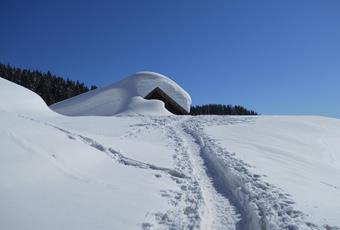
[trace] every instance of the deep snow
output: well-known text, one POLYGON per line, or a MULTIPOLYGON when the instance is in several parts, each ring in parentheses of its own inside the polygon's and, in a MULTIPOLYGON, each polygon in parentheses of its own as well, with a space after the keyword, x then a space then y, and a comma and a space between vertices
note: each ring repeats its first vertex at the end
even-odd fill
POLYGON ((249 119, 247 122, 238 122, 231 125, 227 120, 221 120, 221 124, 210 125, 205 128, 208 134, 218 141, 229 153, 235 153, 235 157, 242 160, 251 166, 251 171, 260 176, 263 180, 280 188, 287 193, 289 193, 294 203, 292 206, 308 215, 308 220, 313 223, 321 225, 327 224, 340 226, 340 121, 336 119, 320 117, 305 116, 301 117, 285 116, 279 116, 275 117, 258 117, 249 119))
POLYGON ((340 120, 319 117, 297 117, 177 116, 124 115, 107 117, 96 116, 66 117, 51 111, 37 95, 21 87, 0 78, 0 138, 1 142, 0 161, 0 229, 215 229, 323 229, 339 226, 340 136, 340 120))
MULTIPOLYGON (((164 118, 154 119, 150 117, 138 116, 103 117, 65 117, 51 111, 38 96, 23 88, 0 78, 1 86, 7 92, 16 92, 10 97, 17 100, 15 105, 1 96, 0 127, 1 152, 0 157, 0 195, 1 199, 0 216, 0 229, 142 229, 194 229, 203 226, 214 226, 217 230, 223 222, 232 229, 235 221, 233 209, 226 200, 219 205, 212 200, 220 200, 216 194, 207 197, 202 195, 202 183, 210 183, 207 178, 203 179, 194 174, 193 164, 189 159, 188 153, 182 147, 182 139, 177 139, 172 126, 164 126, 164 118), (209 219, 205 218, 207 203, 211 209, 209 219), (35 103, 25 107, 31 100, 35 103), (215 206, 226 206, 218 210, 215 206), (218 213, 220 221, 215 221, 218 213)), ((178 120, 170 121, 176 117, 169 116, 169 125, 178 120)), ((203 194, 211 194, 209 190, 203 194)))
POLYGON ((176 83, 165 76, 158 73, 144 71, 136 73, 118 82, 108 86, 91 91, 49 106, 51 109, 57 112, 65 115, 76 116, 92 115, 109 116, 120 114, 124 114, 165 115, 171 115, 165 108, 163 102, 156 100, 145 100, 144 97, 151 92, 154 88, 159 87, 188 112, 190 111, 191 101, 190 95, 176 83))

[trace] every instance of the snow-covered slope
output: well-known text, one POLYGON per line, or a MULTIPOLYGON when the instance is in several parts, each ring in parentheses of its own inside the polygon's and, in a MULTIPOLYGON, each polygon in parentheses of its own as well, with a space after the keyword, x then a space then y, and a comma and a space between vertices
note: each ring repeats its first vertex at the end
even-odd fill
POLYGON ((249 170, 260 177, 265 181, 279 188, 290 195, 293 202, 292 206, 298 210, 308 215, 308 220, 312 223, 317 224, 321 226, 327 224, 340 226, 340 120, 321 117, 295 116, 279 116, 275 117, 258 117, 243 120, 239 118, 233 119, 226 119, 218 124, 206 126, 205 131, 219 143, 230 153, 235 153, 235 158, 239 159, 250 165, 249 170))
MULTIPOLYGON (((37 95, 21 87, 0 78, 0 229, 12 230, 77 229, 236 229, 248 230, 273 229, 339 229, 340 192, 340 120, 320 117, 253 117, 223 116, 130 116, 115 116, 87 116, 75 117, 63 116, 51 111, 37 95)), ((146 110, 139 98, 136 102, 130 103, 131 109, 146 110)))
POLYGON ((75 116, 92 115, 109 116, 121 113, 130 113, 160 115, 167 115, 171 114, 165 109, 163 102, 156 100, 147 100, 143 99, 147 94, 151 92, 154 88, 159 87, 187 111, 190 112, 191 99, 188 93, 173 81, 163 75, 152 72, 138 72, 114 84, 85 93, 50 106, 50 108, 59 113, 66 115, 75 116))
POLYGON ((52 114, 53 112, 48 108, 46 104, 38 95, 33 92, 29 90, 4 79, 0 77, 0 101, 1 99, 0 107, 0 111, 15 112, 15 113, 38 114, 52 114))
POLYGON ((182 211, 194 204, 198 207, 199 199, 194 202, 188 202, 189 196, 194 197, 196 185, 184 175, 184 170, 179 171, 180 161, 174 158, 176 154, 175 149, 170 147, 175 145, 161 128, 152 128, 150 121, 146 121, 141 117, 65 117, 52 112, 38 96, 24 88, 4 80, 0 79, 0 192, 0 229, 9 230, 70 229, 74 230, 111 229, 147 229, 152 226, 157 229, 165 229, 170 226, 185 228, 198 223, 192 219, 199 217, 197 213, 191 212, 186 214, 182 211))

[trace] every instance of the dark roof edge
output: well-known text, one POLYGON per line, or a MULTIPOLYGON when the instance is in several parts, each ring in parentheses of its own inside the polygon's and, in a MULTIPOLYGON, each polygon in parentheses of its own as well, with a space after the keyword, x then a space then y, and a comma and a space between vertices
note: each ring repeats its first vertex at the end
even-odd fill
POLYGON ((161 95, 171 104, 181 111, 184 115, 186 115, 190 113, 190 111, 188 111, 185 109, 180 105, 173 99, 167 94, 159 87, 157 87, 155 88, 148 93, 144 98, 148 99, 147 98, 149 97, 156 91, 161 95))

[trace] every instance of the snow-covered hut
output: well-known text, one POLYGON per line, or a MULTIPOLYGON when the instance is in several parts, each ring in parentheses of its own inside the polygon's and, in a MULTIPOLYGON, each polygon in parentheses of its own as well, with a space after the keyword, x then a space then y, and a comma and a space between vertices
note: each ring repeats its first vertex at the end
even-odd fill
POLYGON ((120 114, 145 114, 154 115, 187 114, 190 112, 191 98, 189 94, 176 83, 162 74, 144 71, 136 73, 118 82, 111 85, 93 90, 52 105, 49 107, 53 110, 61 114, 72 116, 84 116, 88 115, 105 116, 110 116, 120 114))

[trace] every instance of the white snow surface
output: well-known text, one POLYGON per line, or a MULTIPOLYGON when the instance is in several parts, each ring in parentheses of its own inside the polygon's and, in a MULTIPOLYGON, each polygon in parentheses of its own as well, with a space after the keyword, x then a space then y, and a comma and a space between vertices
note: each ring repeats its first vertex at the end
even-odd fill
POLYGON ((0 111, 31 114, 51 114, 52 112, 48 108, 45 102, 37 95, 33 92, 27 89, 15 84, 0 77, 0 97, 1 101, 0 106, 0 111))
POLYGON ((164 103, 158 100, 146 100, 143 98, 155 88, 159 87, 188 112, 190 111, 191 99, 190 95, 176 83, 165 76, 158 73, 144 71, 142 72, 138 72, 114 84, 85 93, 50 106, 51 109, 61 114, 72 116, 97 115, 102 116, 109 116, 121 113, 126 114, 161 115, 168 115, 171 113, 164 108, 164 103))
POLYGON ((235 157, 242 160, 251 166, 250 171, 257 175, 267 182, 280 188, 291 196, 292 201, 294 202, 293 207, 308 215, 308 221, 315 224, 322 225, 328 224, 340 226, 340 120, 331 118, 307 116, 263 116, 249 119, 245 122, 230 119, 229 123, 210 125, 205 128, 208 134, 219 142, 230 153, 235 153, 235 157))
MULTIPOLYGON (((12 230, 73 229, 229 229, 245 230, 256 229, 339 229, 340 192, 340 120, 321 117, 287 117, 196 116, 153 116, 149 115, 93 116, 68 117, 51 111, 39 96, 21 87, 0 78, 0 229, 12 230)), ((146 109, 137 101, 140 110, 146 109)))

